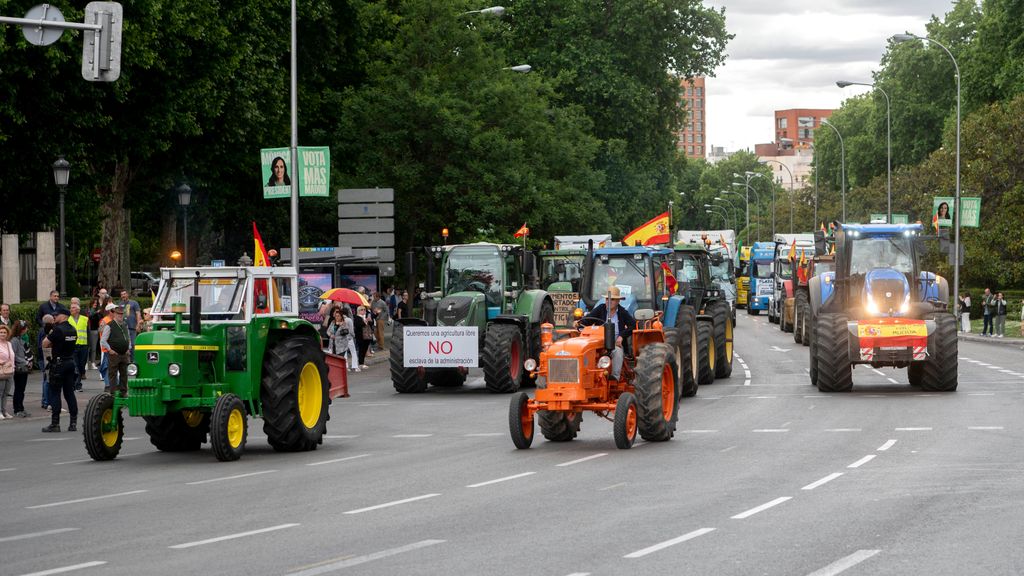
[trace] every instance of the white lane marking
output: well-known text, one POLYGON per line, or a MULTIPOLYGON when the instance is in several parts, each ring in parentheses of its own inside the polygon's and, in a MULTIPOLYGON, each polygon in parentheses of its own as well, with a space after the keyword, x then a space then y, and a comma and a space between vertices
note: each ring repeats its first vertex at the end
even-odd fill
POLYGON ((683 535, 648 547, 625 555, 624 558, 639 558, 677 544, 690 540, 711 532, 716 528, 702 528, 683 535))
POLYGON ((722 453, 730 451, 736 448, 738 446, 734 445, 732 446, 730 446, 719 451, 722 453))
POLYGON ((717 400, 722 398, 723 397, 715 396, 696 396, 695 399, 700 400, 717 400))
POLYGON ((750 370, 745 370, 745 378, 751 378, 751 374, 750 370))
POLYGON ((746 511, 731 517, 733 519, 744 519, 782 503, 783 503, 791 499, 793 497, 780 497, 771 501, 746 511))
POLYGON ((898 441, 895 439, 889 439, 882 445, 878 448, 875 450, 880 451, 885 451, 892 447, 898 441))
POLYGON ((203 545, 255 535, 294 527, 301 525, 297 523, 289 523, 270 527, 239 533, 222 536, 199 541, 192 542, 169 546, 170 549, 185 549, 203 545))
POLYGON ((607 456, 607 453, 598 453, 593 455, 562 463, 555 465, 558 467, 565 467, 591 460, 605 456, 607 456))
POLYGON ((625 486, 628 484, 624 482, 621 483, 618 483, 613 485, 598 489, 598 491, 604 491, 620 487, 625 486))
POLYGON ((91 457, 90 459, 83 459, 70 461, 66 461, 54 463, 51 465, 58 466, 68 464, 83 463, 90 462, 92 461, 91 457))
POLYGON ((989 369, 998 370, 1003 370, 1001 367, 993 365, 989 365, 987 366, 989 369))
POLYGON ((993 396, 996 394, 992 393, 968 393, 969 396, 993 396))
POLYGON ((858 550, 858 551, 818 570, 809 574, 808 576, 834 576, 872 557, 880 552, 880 550, 858 550))
POLYGON ((502 436, 506 434, 502 432, 493 432, 489 433, 471 433, 463 435, 466 437, 489 437, 502 436))
POLYGON ((348 511, 344 512, 344 514, 356 514, 381 509, 434 497, 441 495, 438 493, 432 493, 410 498, 394 501, 372 506, 348 511))
POLYGON ((434 545, 446 542, 445 540, 424 540, 418 542, 361 556, 354 557, 307 569, 289 573, 287 576, 316 576, 330 572, 399 554, 434 545))
POLYGON ((62 533, 79 530, 81 528, 61 528, 46 531, 16 535, 0 538, 0 543, 8 542, 45 536, 62 533))
POLYGON ((433 434, 397 434, 392 436, 392 438, 425 438, 433 436, 433 434))
POLYGON ((1000 372, 1012 374, 1014 374, 1014 371, 1005 369, 1001 369, 1000 372))
POLYGON ((917 394, 914 396, 921 397, 933 397, 937 395, 933 394, 917 394))
POLYGON ((751 432, 760 433, 781 433, 788 432, 788 429, 778 428, 780 429, 755 429, 751 432))
POLYGON ((132 441, 141 439, 141 437, 124 437, 123 440, 126 441, 132 441))
POLYGON ((897 427, 894 431, 931 431, 933 427, 897 427))
POLYGON ((136 490, 125 492, 105 495, 78 499, 57 502, 39 505, 24 507, 27 509, 38 509, 58 506, 112 498, 123 496, 133 495, 148 492, 148 490, 136 490))
POLYGON ((104 561, 93 561, 84 563, 52 569, 26 574, 22 576, 47 576, 57 574, 65 573, 73 571, 102 565, 108 563, 104 561))
POLYGON ((980 366, 991 366, 991 364, 986 363, 978 361, 975 362, 975 363, 980 366))
POLYGON ((860 432, 863 430, 860 428, 833 428, 829 429, 825 429, 826 432, 860 432))
POLYGON ((572 573, 566 576, 590 576, 590 573, 582 572, 575 572, 577 573, 572 573))
POLYGON ((746 386, 750 386, 751 379, 746 379, 743 385, 746 386))
POLYGON ((967 430, 1002 430, 1005 428, 1001 426, 969 426, 967 430))
POLYGON ((774 399, 778 397, 774 396, 752 396, 749 398, 758 399, 774 399))
POLYGON ((897 380, 896 380, 892 378, 887 378, 888 381, 893 384, 898 384, 897 380))
POLYGON ((327 460, 310 463, 305 464, 308 466, 316 466, 347 461, 365 457, 369 456, 371 454, 361 454, 358 455, 341 458, 327 460))
POLYGON ((0 469, 0 472, 5 472, 14 471, 18 469, 16 468, 3 468, 5 469, 0 469))
POLYGON ((872 369, 872 371, 881 376, 885 376, 885 373, 880 370, 876 369, 872 369))
POLYGON ((278 472, 278 470, 265 470, 255 472, 230 476, 191 482, 187 482, 186 485, 198 485, 223 481, 238 479, 260 475, 278 472))
POLYGON ((56 438, 50 437, 46 438, 37 438, 26 440, 26 442, 50 442, 63 441, 70 440, 70 437, 58 437, 56 438))
POLYGON ((356 403, 356 406, 364 407, 383 406, 389 406, 393 403, 381 402, 365 402, 363 403, 356 403))
POLYGON ((323 438, 330 439, 350 439, 359 437, 358 433, 357 435, 324 435, 323 438))
POLYGON ((687 430, 682 430, 681 433, 701 434, 708 433, 717 433, 719 430, 705 429, 691 429, 687 430))
POLYGON ((857 468, 870 461, 874 459, 877 455, 873 454, 869 454, 860 459, 852 464, 848 465, 848 468, 857 468))
POLYGON ((469 485, 466 486, 466 488, 475 488, 520 478, 532 475, 537 472, 526 472, 523 473, 482 482, 469 485))
POLYGON ((832 473, 814 482, 803 487, 802 486, 802 490, 812 490, 843 475, 843 473, 832 473))

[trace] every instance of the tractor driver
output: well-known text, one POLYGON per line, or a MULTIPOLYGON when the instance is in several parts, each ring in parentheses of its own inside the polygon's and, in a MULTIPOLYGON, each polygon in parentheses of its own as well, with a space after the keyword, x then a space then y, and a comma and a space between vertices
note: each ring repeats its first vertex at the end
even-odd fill
POLYGON ((598 318, 603 321, 611 321, 614 326, 616 335, 615 344, 615 349, 610 352, 612 360, 612 379, 616 380, 620 378, 624 357, 624 349, 630 349, 630 337, 636 325, 635 320, 628 311, 621 307, 620 303, 623 297, 618 286, 610 286, 605 297, 606 302, 597 306, 589 313, 588 317, 598 318))

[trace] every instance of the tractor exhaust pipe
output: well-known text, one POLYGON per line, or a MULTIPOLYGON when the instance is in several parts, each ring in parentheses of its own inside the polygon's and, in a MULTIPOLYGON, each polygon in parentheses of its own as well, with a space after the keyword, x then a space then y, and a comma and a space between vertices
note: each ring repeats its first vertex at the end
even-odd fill
POLYGON ((201 335, 202 331, 201 325, 202 299, 199 295, 199 278, 200 274, 197 270, 195 280, 193 284, 194 288, 194 293, 190 298, 190 331, 197 335, 201 335))
POLYGON ((586 305, 588 309, 592 309, 597 302, 591 296, 593 281, 593 276, 594 242, 589 238, 586 258, 583 265, 581 288, 581 292, 580 296, 586 305))
POLYGON ((615 327, 614 323, 609 320, 604 324, 604 346, 606 350, 611 351, 615 349, 616 340, 615 327))

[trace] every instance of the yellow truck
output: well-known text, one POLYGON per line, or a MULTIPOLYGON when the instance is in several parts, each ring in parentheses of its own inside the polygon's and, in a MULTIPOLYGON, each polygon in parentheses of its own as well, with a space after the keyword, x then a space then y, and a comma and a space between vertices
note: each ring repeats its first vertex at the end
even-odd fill
POLYGON ((750 255, 750 246, 744 246, 740 248, 738 265, 736 273, 737 275, 737 291, 736 308, 745 308, 748 302, 749 278, 745 272, 749 263, 750 255))

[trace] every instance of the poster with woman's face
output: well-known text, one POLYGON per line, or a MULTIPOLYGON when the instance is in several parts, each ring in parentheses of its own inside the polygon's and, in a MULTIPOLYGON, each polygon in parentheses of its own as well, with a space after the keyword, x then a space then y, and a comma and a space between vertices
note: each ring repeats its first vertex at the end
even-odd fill
POLYGON ((939 227, 947 228, 952 227, 952 217, 953 219, 952 207, 954 204, 954 197, 934 197, 933 200, 932 221, 937 222, 939 227))

